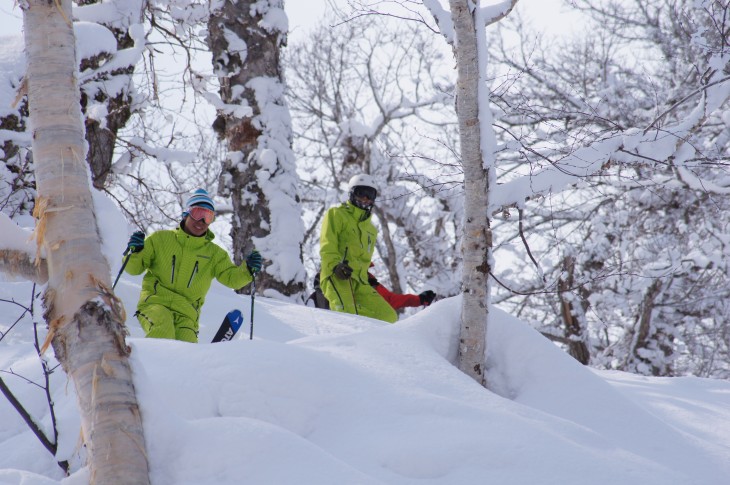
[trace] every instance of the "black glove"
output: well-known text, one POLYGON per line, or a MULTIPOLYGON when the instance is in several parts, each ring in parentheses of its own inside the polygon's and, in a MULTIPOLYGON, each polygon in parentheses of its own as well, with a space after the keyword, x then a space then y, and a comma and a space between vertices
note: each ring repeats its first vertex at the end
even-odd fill
POLYGON ((350 278, 352 274, 353 270, 349 265, 347 260, 346 260, 339 263, 335 266, 333 271, 334 275, 338 278, 342 280, 346 280, 350 278))
POLYGON ((246 258, 246 263, 247 267, 252 275, 258 273, 261 269, 263 260, 261 255, 258 251, 254 249, 246 258))
POLYGON ((433 291, 429 290, 423 292, 418 295, 420 300, 421 304, 427 306, 431 304, 434 299, 435 299, 436 295, 433 291))
POLYGON ((135 231, 130 238, 128 243, 127 250, 133 252, 137 252, 141 251, 144 247, 144 243, 145 235, 142 231, 135 231))

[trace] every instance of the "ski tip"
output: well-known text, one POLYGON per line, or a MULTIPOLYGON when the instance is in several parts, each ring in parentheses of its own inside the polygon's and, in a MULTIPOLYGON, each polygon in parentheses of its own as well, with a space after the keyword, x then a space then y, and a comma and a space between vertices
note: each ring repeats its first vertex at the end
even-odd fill
POLYGON ((212 343, 227 341, 231 340, 236 334, 243 324, 243 316, 240 310, 234 309, 227 314, 212 341, 212 343))
POLYGON ((227 318, 232 326, 235 330, 235 331, 239 330, 243 323, 243 316, 241 311, 237 309, 234 309, 227 314, 227 318))

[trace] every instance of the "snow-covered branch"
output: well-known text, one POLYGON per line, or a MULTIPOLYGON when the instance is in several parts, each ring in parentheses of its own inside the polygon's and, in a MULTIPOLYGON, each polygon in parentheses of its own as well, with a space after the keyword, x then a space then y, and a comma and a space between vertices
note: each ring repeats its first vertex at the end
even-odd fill
POLYGON ((534 174, 517 179, 496 187, 490 203, 490 213, 503 207, 514 205, 520 206, 527 200, 538 194, 557 193, 582 178, 597 174, 606 163, 612 160, 629 165, 652 160, 661 163, 666 162, 676 166, 682 182, 692 188, 719 194, 727 194, 730 190, 713 182, 705 180, 693 173, 684 166, 688 160, 694 156, 695 150, 685 141, 718 109, 725 105, 730 98, 730 83, 726 77, 702 89, 705 93, 690 114, 678 123, 660 128, 654 127, 655 121, 645 130, 632 129, 619 133, 577 150, 551 166, 534 174))
POLYGON ((48 271, 45 259, 40 259, 36 265, 33 259, 27 252, 9 249, 0 249, 0 272, 16 277, 20 277, 39 284, 45 284, 48 280, 48 271))
POLYGON ((455 38, 454 35, 454 28, 451 13, 442 7, 441 3, 437 0, 423 0, 423 4, 430 12, 433 16, 438 26, 441 33, 450 45, 454 45, 455 38))
POLYGON ((497 4, 487 6, 480 8, 480 15, 483 20, 483 25, 487 26, 497 22, 506 17, 513 9, 519 0, 504 0, 497 4))

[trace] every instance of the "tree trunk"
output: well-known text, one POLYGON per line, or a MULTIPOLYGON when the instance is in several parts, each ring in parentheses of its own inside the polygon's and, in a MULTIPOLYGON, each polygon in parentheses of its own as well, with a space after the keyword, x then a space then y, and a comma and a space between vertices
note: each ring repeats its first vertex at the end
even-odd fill
POLYGON ((573 291, 575 267, 575 258, 570 256, 566 256, 563 261, 563 271, 566 275, 565 279, 561 277, 558 281, 558 296, 560 303, 561 316, 564 323, 564 334, 566 338, 568 350, 569 354, 582 364, 587 365, 590 360, 590 352, 584 340, 584 322, 585 307, 576 307, 574 303, 574 298, 571 292, 573 291))
POLYGON ((461 161, 464 172, 465 194, 464 217, 464 231, 462 239, 463 271, 462 280, 463 301, 462 305, 459 356, 459 368, 478 382, 486 386, 485 370, 487 321, 489 312, 489 278, 491 259, 491 230, 487 213, 489 182, 489 172, 484 163, 483 151, 490 148, 481 146, 482 130, 480 123, 480 107, 479 91, 486 88, 481 72, 484 66, 480 66, 477 36, 485 34, 476 28, 474 16, 467 0, 450 0, 450 5, 456 40, 454 48, 457 66, 457 95, 456 108, 459 126, 461 161))
MULTIPOLYGON (((389 220, 384 210, 375 205, 373 212, 381 222, 381 240, 385 250, 381 252, 381 256, 386 266, 385 268, 390 278, 390 290, 394 293, 401 294, 405 292, 401 285, 398 270, 398 262, 397 253, 394 241, 388 225, 389 220)), ((395 310, 399 313, 402 311, 395 310)))
POLYGON ((667 343, 672 341, 672 336, 665 333, 662 328, 653 321, 653 317, 656 310, 656 301, 663 289, 662 279, 655 279, 645 292, 640 306, 640 310, 637 320, 637 324, 628 356, 631 363, 630 371, 634 372, 647 373, 645 369, 649 369, 652 376, 672 376, 671 366, 667 363, 673 351, 673 347, 667 343))
MULTIPOLYGON (((91 170, 93 186, 100 190, 104 188, 112 169, 112 162, 118 133, 127 123, 132 114, 132 97, 129 84, 112 98, 102 90, 96 91, 93 102, 102 102, 106 105, 107 113, 103 122, 88 116, 85 120, 85 134, 89 149, 87 155, 87 162, 91 170)), ((111 22, 102 20, 100 23, 109 29, 116 38, 118 51, 132 47, 134 43, 127 31, 130 23, 143 22, 141 10, 136 18, 125 18, 120 22, 118 18, 111 22)), ((134 71, 134 65, 118 68, 108 75, 108 81, 113 85, 119 82, 125 76, 131 76, 134 71)), ((109 59, 96 57, 91 59, 81 59, 81 71, 88 69, 98 69, 102 63, 109 59)), ((100 4, 102 0, 76 0, 78 6, 100 4)), ((86 111, 87 105, 90 101, 86 93, 82 92, 81 97, 82 110, 86 111)), ((128 0, 113 0, 105 3, 124 2, 128 0)), ((139 6, 143 8, 143 2, 139 6)))
POLYGON ((98 229, 94 212, 85 154, 84 132, 81 114, 70 0, 27 0, 24 4, 25 44, 28 66, 30 121, 33 134, 33 149, 38 197, 35 206, 37 244, 46 251, 49 283, 44 298, 49 331, 44 348, 52 341, 57 358, 74 383, 79 402, 83 438, 88 449, 92 484, 149 484, 143 429, 128 360, 129 350, 124 341, 124 310, 120 302, 111 292, 110 269, 102 254, 98 229))
POLYGON ((30 215, 35 195, 35 183, 32 168, 32 155, 29 149, 31 141, 26 135, 27 125, 27 101, 25 97, 26 84, 22 83, 18 86, 12 86, 17 92, 17 97, 12 107, 15 111, 11 112, 0 118, 0 130, 6 131, 6 135, 0 137, 0 161, 4 163, 7 175, 0 190, 0 209, 12 218, 18 215, 30 215))
POLYGON ((304 234, 298 190, 298 180, 291 144, 291 122, 284 98, 283 73, 280 64, 280 50, 287 32, 276 29, 278 25, 270 19, 284 16, 282 0, 272 0, 263 3, 251 0, 220 2, 219 7, 211 11, 208 29, 208 44, 213 55, 214 69, 220 81, 220 96, 225 106, 221 106, 213 128, 227 141, 229 153, 225 162, 219 190, 222 195, 232 197, 233 212, 231 233, 234 259, 239 264, 255 246, 268 261, 256 284, 261 289, 270 289, 276 294, 303 297, 305 272, 302 262, 302 245, 304 234))

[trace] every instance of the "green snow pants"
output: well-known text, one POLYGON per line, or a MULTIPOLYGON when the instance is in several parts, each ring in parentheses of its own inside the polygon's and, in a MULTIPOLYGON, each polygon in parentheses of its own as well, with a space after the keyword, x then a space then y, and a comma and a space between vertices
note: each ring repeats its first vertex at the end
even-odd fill
POLYGON ((362 283, 355 279, 341 280, 334 275, 329 277, 321 284, 321 288, 330 305, 330 309, 335 311, 359 315, 381 320, 390 323, 396 322, 398 318, 397 313, 379 293, 368 283, 362 283))
POLYGON ((198 322, 193 320, 182 314, 171 310, 163 305, 157 304, 140 304, 135 315, 148 338, 160 338, 173 339, 187 342, 198 343, 198 322))

